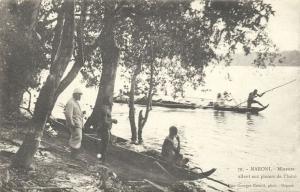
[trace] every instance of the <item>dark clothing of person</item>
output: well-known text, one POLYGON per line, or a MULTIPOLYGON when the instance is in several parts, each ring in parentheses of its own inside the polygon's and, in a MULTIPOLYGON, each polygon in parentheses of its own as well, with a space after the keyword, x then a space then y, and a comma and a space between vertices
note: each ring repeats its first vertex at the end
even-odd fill
POLYGON ((162 148, 162 157, 166 160, 174 160, 176 154, 180 154, 179 153, 176 146, 175 147, 174 139, 172 139, 168 136, 169 137, 166 137, 163 143, 162 148))
POLYGON ((163 143, 162 148, 162 155, 163 159, 173 164, 182 164, 183 155, 181 154, 180 153, 179 143, 175 144, 175 138, 173 139, 168 136, 169 137, 166 137, 163 143))
POLYGON ((106 160, 107 149, 109 145, 111 135, 110 131, 112 127, 112 122, 113 124, 114 118, 113 120, 110 114, 110 110, 107 110, 107 109, 101 112, 105 114, 104 115, 103 124, 102 125, 98 125, 97 133, 100 138, 101 138, 101 142, 98 144, 100 145, 99 150, 100 155, 101 153, 102 158, 101 158, 103 162, 106 160))
POLYGON ((175 140, 176 139, 173 139, 168 136, 169 137, 166 137, 162 146, 162 152, 161 152, 163 159, 172 164, 176 164, 176 165, 181 167, 186 166, 186 165, 189 161, 189 159, 187 158, 183 158, 183 156, 180 152, 179 141, 177 146, 176 147, 175 140))
POLYGON ((256 103, 263 107, 264 107, 260 102, 254 99, 256 97, 261 97, 262 95, 261 93, 261 95, 254 92, 253 92, 249 93, 249 94, 247 102, 247 108, 251 108, 251 105, 254 103, 256 103))
POLYGON ((143 143, 142 133, 143 129, 143 125, 145 118, 143 117, 142 110, 139 112, 138 121, 138 139, 139 143, 143 143))

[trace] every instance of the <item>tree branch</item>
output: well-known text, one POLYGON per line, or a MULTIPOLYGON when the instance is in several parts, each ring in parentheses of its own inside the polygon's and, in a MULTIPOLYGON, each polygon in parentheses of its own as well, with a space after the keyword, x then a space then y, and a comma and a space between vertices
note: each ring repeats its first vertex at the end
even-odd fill
POLYGON ((50 73, 55 76, 62 77, 69 62, 73 52, 74 44, 73 46, 75 22, 74 19, 74 1, 71 1, 67 0, 69 1, 64 1, 63 6, 62 4, 64 15, 64 22, 63 24, 61 36, 59 38, 59 45, 54 59, 50 69, 50 73))
POLYGON ((32 116, 33 116, 33 112, 29 109, 21 106, 19 106, 20 109, 24 109, 26 111, 32 116))
POLYGON ((83 0, 81 5, 82 9, 81 14, 79 25, 77 27, 77 33, 76 40, 78 47, 78 53, 75 57, 75 62, 73 66, 69 72, 65 77, 60 83, 57 89, 55 94, 55 98, 57 98, 61 93, 76 77, 84 64, 84 47, 82 31, 84 23, 86 20, 87 5, 87 1, 85 0, 83 0))
POLYGON ((63 3, 61 8, 59 9, 57 19, 57 23, 54 29, 55 33, 54 37, 53 38, 52 45, 52 49, 51 58, 52 62, 53 62, 57 53, 61 37, 62 33, 63 26, 64 20, 64 10, 63 12, 64 4, 66 3, 63 3))

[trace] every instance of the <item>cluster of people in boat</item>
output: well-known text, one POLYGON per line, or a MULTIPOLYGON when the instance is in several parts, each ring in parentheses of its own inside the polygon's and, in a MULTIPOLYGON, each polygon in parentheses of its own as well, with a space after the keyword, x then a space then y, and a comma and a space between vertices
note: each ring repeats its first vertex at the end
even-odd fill
MULTIPOLYGON (((213 103, 214 107, 221 107, 232 106, 232 101, 234 101, 235 102, 235 106, 239 106, 241 104, 237 104, 236 102, 232 96, 232 94, 227 92, 228 91, 224 91, 224 93, 218 93, 217 96, 216 101, 213 103)), ((263 93, 259 94, 257 89, 254 89, 253 91, 249 93, 247 100, 247 108, 251 108, 253 103, 254 105, 255 103, 261 106, 262 107, 266 107, 254 98, 258 97, 262 97, 265 93, 263 93)))
POLYGON ((230 104, 228 103, 233 101, 232 95, 231 97, 231 94, 226 91, 224 91, 223 95, 222 93, 218 93, 217 96, 215 103, 214 101, 214 106, 217 107, 222 107, 230 104))

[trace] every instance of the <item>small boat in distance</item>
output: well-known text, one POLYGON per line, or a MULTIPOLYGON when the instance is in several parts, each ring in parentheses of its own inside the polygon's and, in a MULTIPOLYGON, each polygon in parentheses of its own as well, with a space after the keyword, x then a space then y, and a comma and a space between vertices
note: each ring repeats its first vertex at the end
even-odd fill
POLYGON ((203 106, 202 109, 211 109, 219 111, 231 111, 241 113, 251 113, 256 114, 260 112, 261 111, 266 110, 264 109, 268 108, 269 104, 264 107, 254 107, 248 108, 245 106, 212 106, 214 105, 203 106))
MULTIPOLYGON (((159 100, 152 100, 151 105, 154 106, 162 107, 166 108, 189 109, 196 109, 197 107, 195 103, 190 103, 184 102, 186 103, 171 101, 165 101, 161 99, 157 99, 159 100)), ((129 101, 126 99, 122 99, 114 98, 114 103, 128 104, 129 101)), ((144 99, 137 99, 135 102, 135 104, 142 105, 147 105, 147 101, 144 99)))

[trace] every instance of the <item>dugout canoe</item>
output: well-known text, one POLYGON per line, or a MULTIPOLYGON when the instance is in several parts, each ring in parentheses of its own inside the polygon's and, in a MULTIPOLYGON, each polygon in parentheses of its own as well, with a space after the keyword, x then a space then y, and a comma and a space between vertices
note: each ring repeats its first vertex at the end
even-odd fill
MULTIPOLYGON (((201 179, 206 178, 213 174, 216 170, 215 168, 202 172, 196 172, 196 170, 192 170, 188 168, 179 167, 171 164, 161 159, 157 158, 138 152, 128 149, 122 146, 118 145, 118 142, 128 142, 124 139, 119 137, 114 136, 116 139, 113 144, 109 146, 108 154, 133 166, 143 171, 146 176, 153 181, 160 183, 170 184, 176 181, 188 181, 201 179)), ((85 147, 90 149, 94 146, 97 146, 101 140, 94 134, 84 134, 83 139, 85 147)))
MULTIPOLYGON (((192 103, 183 103, 170 101, 154 100, 152 102, 152 106, 155 106, 169 108, 186 109, 195 109, 197 108, 196 104, 192 103)), ((147 101, 141 99, 136 101, 135 100, 135 104, 140 105, 147 105, 147 101)), ((128 102, 127 100, 121 99, 114 99, 114 103, 116 103, 127 104, 128 102)))
POLYGON ((203 109, 211 109, 219 111, 231 111, 241 113, 251 113, 256 114, 266 109, 269 105, 264 106, 266 107, 253 107, 249 108, 242 106, 243 107, 227 106, 205 106, 201 108, 203 109))
MULTIPOLYGON (((135 174, 140 175, 140 179, 148 179, 154 182, 162 184, 171 184, 177 181, 189 181, 201 179, 205 178, 212 179, 208 177, 217 170, 214 168, 207 171, 203 171, 198 169, 192 169, 180 167, 169 163, 161 159, 125 148, 125 147, 120 145, 120 143, 128 142, 127 140, 113 135, 113 141, 111 145, 109 145, 108 152, 108 163, 113 164, 116 159, 118 163, 123 162, 125 168, 121 172, 126 172, 126 178, 130 177, 131 174, 135 174)), ((96 155, 98 151, 101 140, 96 134, 88 134, 84 133, 83 136, 82 144, 85 149, 90 151, 96 155)), ((53 127, 57 127, 60 130, 68 131, 64 126, 65 119, 53 119, 50 121, 53 127)))

